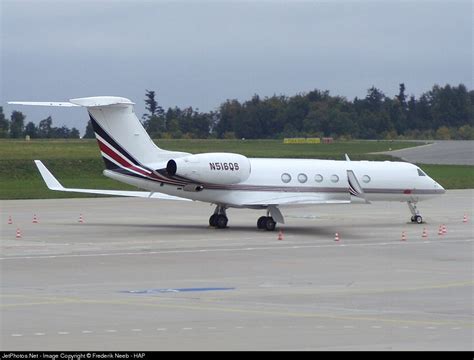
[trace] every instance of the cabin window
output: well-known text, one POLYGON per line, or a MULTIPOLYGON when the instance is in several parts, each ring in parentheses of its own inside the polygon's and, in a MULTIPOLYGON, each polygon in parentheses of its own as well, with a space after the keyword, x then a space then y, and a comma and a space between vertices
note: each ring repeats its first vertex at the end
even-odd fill
POLYGON ((287 173, 283 173, 281 176, 281 179, 283 183, 289 183, 291 180, 291 175, 287 173))
POLYGON ((371 180, 370 176, 366 175, 365 174, 362 178, 362 181, 365 183, 369 183, 371 180))
POLYGON ((318 182, 322 182, 323 180, 323 176, 319 174, 316 174, 315 177, 315 181, 318 182))
POLYGON ((417 171, 418 171, 418 175, 421 176, 426 176, 426 175, 422 170, 418 168, 417 171))
POLYGON ((333 174, 330 179, 332 179, 330 180, 334 183, 336 183, 340 180, 339 179, 338 175, 334 174, 333 174))
POLYGON ((307 179, 307 175, 303 173, 299 173, 301 174, 298 174, 298 181, 301 183, 306 183, 307 179))

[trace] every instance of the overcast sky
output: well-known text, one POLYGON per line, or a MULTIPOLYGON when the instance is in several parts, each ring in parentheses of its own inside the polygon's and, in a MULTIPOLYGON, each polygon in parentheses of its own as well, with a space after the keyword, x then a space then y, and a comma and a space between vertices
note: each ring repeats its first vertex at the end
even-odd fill
POLYGON ((15 108, 27 115, 27 121, 38 122, 49 115, 53 115, 53 126, 75 126, 83 133, 87 120, 86 110, 8 106, 6 100, 61 101, 76 97, 111 95, 126 97, 137 103, 137 114, 143 114, 145 89, 156 90, 159 104, 166 108, 172 106, 192 106, 203 111, 215 110, 226 99, 246 100, 256 93, 262 96, 291 95, 317 88, 352 99, 356 96, 364 97, 368 88, 374 85, 391 97, 398 93, 399 82, 405 82, 407 93, 417 96, 431 88, 433 84, 464 84, 472 90, 473 9, 471 1, 257 1, 85 1, 20 1, 1 0, 1 86, 0 103, 8 117, 15 108))

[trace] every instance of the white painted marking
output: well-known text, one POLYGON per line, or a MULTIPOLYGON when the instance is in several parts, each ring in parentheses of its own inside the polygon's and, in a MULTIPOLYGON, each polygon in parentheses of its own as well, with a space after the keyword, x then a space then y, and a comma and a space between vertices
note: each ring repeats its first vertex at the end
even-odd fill
POLYGON ((235 329, 242 329, 245 327, 241 326, 236 326, 235 329))
POLYGON ((12 337, 19 337, 23 336, 23 334, 11 334, 12 337))
POLYGON ((35 336, 44 336, 45 334, 46 333, 37 332, 39 333, 34 333, 35 336))
POLYGON ((218 329, 215 327, 209 327, 206 329, 213 330, 218 329))
POLYGON ((459 330, 462 328, 460 327, 452 327, 451 330, 459 330))
POLYGON ((315 328, 320 329, 322 329, 326 327, 323 325, 317 325, 319 326, 315 326, 315 328))
POLYGON ((57 333, 60 335, 68 335, 69 333, 70 332, 61 331, 57 333))
POLYGON ((379 329, 383 327, 376 325, 372 326, 371 327, 375 329, 379 329))
POLYGON ((141 329, 131 329, 132 332, 140 332, 143 330, 141 329))
POLYGON ((167 331, 167 328, 158 328, 155 330, 160 331, 167 331))
POLYGON ((402 329, 409 329, 409 326, 401 326, 402 329))
POLYGON ((118 331, 113 329, 107 329, 109 330, 105 330, 105 332, 112 333, 114 333, 118 331))
POLYGON ((192 330, 192 328, 186 327, 184 328, 181 329, 183 330, 192 330))
POLYGON ((89 330, 83 330, 82 333, 85 334, 93 333, 93 331, 89 330))
POLYGON ((346 325, 344 326, 343 327, 343 328, 348 329, 352 329, 355 327, 351 325, 346 325))
MULTIPOLYGON (((25 256, 0 257, 0 260, 12 260, 35 259, 67 258, 82 257, 97 257, 120 256, 156 255, 191 253, 195 253, 200 252, 201 249, 195 249, 191 250, 166 250, 142 252, 120 252, 108 253, 86 254, 75 254, 53 255, 25 256)), ((418 246, 423 243, 417 242, 397 242, 393 241, 388 243, 367 243, 337 244, 315 245, 303 245, 299 248, 328 248, 345 246, 350 247, 373 247, 390 245, 393 246, 418 246)), ((293 246, 264 246, 256 248, 223 248, 207 249, 206 252, 233 252, 246 251, 249 249, 257 251, 280 250, 288 250, 293 248, 293 246)), ((434 242, 427 242, 431 244, 451 244, 459 242, 474 242, 474 240, 466 239, 458 240, 454 240, 441 240, 434 242)))
POLYGON ((432 330, 437 329, 437 327, 429 326, 430 327, 425 327, 425 329, 429 329, 432 330))

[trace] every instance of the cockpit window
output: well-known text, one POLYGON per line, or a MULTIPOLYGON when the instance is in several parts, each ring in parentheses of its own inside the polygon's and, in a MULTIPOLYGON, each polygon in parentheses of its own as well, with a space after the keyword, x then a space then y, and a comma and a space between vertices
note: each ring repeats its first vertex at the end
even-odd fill
POLYGON ((422 170, 418 168, 417 171, 418 171, 418 175, 421 176, 426 176, 426 175, 422 170))

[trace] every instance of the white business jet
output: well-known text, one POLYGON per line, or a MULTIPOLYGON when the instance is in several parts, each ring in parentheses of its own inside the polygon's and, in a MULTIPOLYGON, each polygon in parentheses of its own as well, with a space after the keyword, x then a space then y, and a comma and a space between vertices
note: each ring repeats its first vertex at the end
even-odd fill
POLYGON ((336 204, 369 203, 373 201, 398 201, 407 203, 412 214, 411 221, 422 224, 423 220, 416 206, 417 202, 445 193, 445 189, 416 166, 407 162, 351 161, 346 154, 346 161, 326 160, 250 158, 234 153, 210 153, 194 154, 162 150, 155 145, 134 113, 133 104, 128 98, 103 96, 72 99, 68 102, 8 102, 10 104, 69 107, 85 107, 88 111, 105 165, 104 175, 147 191, 126 191, 64 188, 39 160, 34 161, 50 190, 124 196, 208 202, 217 205, 209 220, 210 226, 220 229, 227 227, 228 219, 225 211, 229 208, 245 208, 266 210, 266 215, 258 218, 257 229, 274 230, 277 223, 285 223, 280 209, 285 207, 321 204, 336 204))

